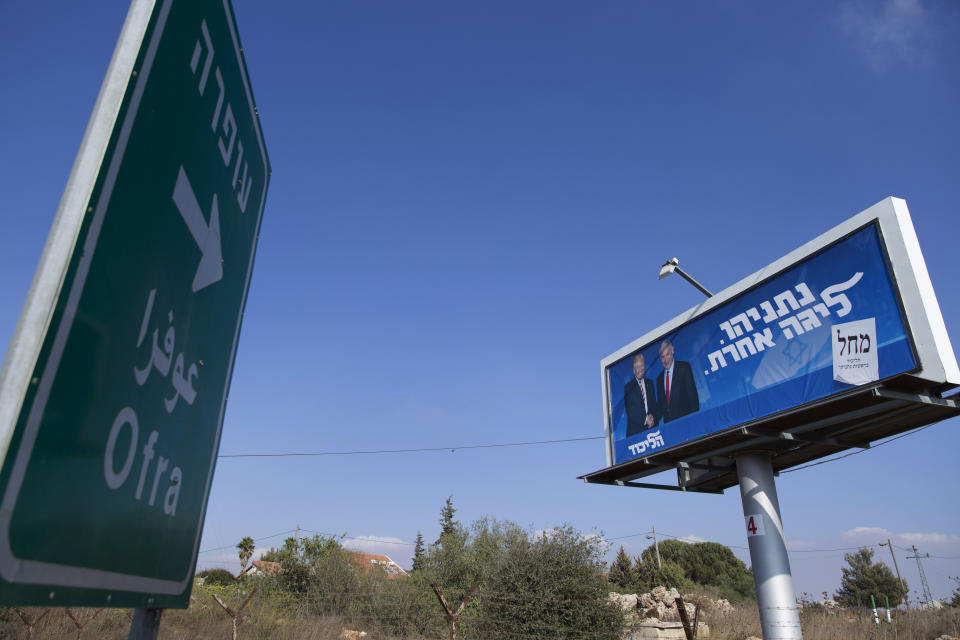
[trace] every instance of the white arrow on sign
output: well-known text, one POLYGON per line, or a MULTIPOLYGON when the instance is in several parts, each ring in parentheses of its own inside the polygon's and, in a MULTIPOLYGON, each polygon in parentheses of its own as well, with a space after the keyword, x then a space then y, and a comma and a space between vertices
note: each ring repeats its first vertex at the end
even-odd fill
POLYGON ((213 195, 209 226, 207 223, 184 169, 181 164, 172 198, 191 234, 202 254, 192 285, 192 291, 196 292, 222 279, 222 256, 217 198, 216 194, 213 195))

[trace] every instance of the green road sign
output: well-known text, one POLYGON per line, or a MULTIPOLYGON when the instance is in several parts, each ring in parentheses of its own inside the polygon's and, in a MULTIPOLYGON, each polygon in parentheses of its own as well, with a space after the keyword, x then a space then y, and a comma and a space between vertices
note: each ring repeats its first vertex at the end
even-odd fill
POLYGON ((3 454, 0 493, 0 604, 150 607, 187 607, 269 177, 269 164, 229 1, 134 0, 0 377, 0 446, 3 454))

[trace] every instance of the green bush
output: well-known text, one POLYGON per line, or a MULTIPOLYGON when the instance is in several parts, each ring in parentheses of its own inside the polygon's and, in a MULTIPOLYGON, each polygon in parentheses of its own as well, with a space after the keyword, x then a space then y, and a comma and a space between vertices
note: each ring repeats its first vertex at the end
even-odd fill
MULTIPOLYGON (((449 627, 444 613, 437 598, 425 577, 416 573, 407 578, 389 579, 372 573, 360 578, 358 589, 363 595, 353 600, 347 614, 348 618, 355 618, 361 623, 367 623, 371 620, 376 620, 380 631, 389 636, 400 638, 444 638, 449 627)), ((460 605, 451 603, 455 608, 460 605)))
POLYGON ((226 586, 234 584, 236 581, 235 577, 228 571, 220 568, 214 569, 207 569, 196 574, 196 578, 203 580, 203 584, 212 585, 221 585, 226 586))
MULTIPOLYGON (((348 551, 336 550, 323 555, 312 562, 309 569, 309 581, 307 591, 307 596, 315 613, 319 615, 346 615, 350 613, 350 607, 369 597, 368 588, 364 583, 372 581, 360 580, 368 576, 359 576, 357 568, 348 558, 348 551)), ((377 586, 375 581, 370 586, 377 586)))
POLYGON ((842 568, 841 586, 834 595, 839 604, 849 607, 871 607, 871 595, 880 602, 884 602, 884 597, 888 597, 892 607, 898 606, 905 595, 905 582, 901 583, 886 564, 882 562, 873 562, 874 551, 867 547, 862 547, 857 552, 844 554, 844 558, 849 566, 842 568))
MULTIPOLYGON (((695 585, 714 588, 720 592, 728 599, 738 601, 755 598, 755 585, 752 573, 742 561, 737 558, 729 548, 721 544, 712 542, 688 543, 677 540, 665 540, 658 545, 665 572, 667 564, 677 565, 682 569, 685 580, 689 581, 687 587, 695 585)), ((655 549, 649 546, 641 555, 642 565, 656 564, 655 549)))
POLYGON ((640 562, 638 557, 638 565, 636 571, 636 592, 648 592, 659 585, 668 588, 675 588, 682 593, 692 585, 686 578, 685 572, 682 566, 676 563, 666 561, 662 561, 662 569, 657 566, 656 560, 640 562))
POLYGON ((608 600, 608 584, 602 573, 604 566, 601 551, 595 538, 585 537, 568 525, 539 535, 512 539, 492 571, 486 587, 481 594, 478 609, 466 629, 470 637, 487 639, 528 637, 545 639, 552 638, 590 637, 599 640, 619 638, 623 622, 623 610, 608 600))

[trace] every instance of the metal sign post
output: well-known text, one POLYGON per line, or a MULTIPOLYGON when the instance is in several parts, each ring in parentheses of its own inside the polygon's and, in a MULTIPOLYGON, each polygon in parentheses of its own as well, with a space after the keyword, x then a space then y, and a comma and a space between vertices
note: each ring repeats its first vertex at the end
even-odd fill
POLYGON ((160 622, 162 613, 162 609, 149 608, 138 608, 134 610, 134 614, 131 624, 128 640, 155 640, 158 636, 160 622))
POLYGON ((762 631, 764 639, 800 640, 802 636, 794 590, 770 456, 763 452, 742 454, 736 457, 737 471, 749 546, 752 569, 756 586, 762 631))

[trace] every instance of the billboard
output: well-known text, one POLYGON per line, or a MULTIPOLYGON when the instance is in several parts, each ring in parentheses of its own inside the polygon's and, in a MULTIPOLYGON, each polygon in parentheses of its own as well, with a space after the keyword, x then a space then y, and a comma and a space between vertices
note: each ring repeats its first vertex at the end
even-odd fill
POLYGON ((905 375, 921 377, 932 387, 958 384, 960 377, 904 201, 889 198, 604 359, 602 373, 608 466, 650 456, 788 411, 905 375))

